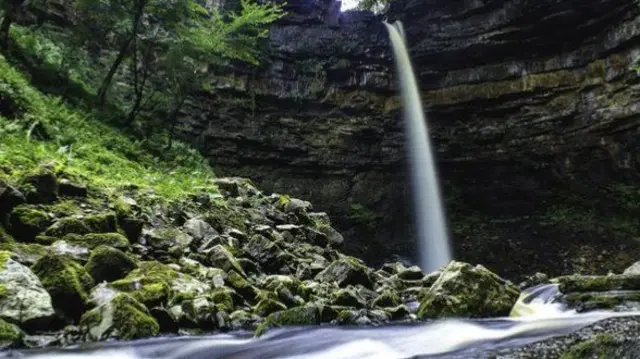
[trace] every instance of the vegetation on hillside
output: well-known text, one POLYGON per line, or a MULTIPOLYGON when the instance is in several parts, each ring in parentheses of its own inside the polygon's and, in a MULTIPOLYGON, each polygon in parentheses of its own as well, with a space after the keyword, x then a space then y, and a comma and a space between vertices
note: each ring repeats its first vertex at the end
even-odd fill
POLYGON ((128 185, 151 188, 169 200, 211 184, 213 173, 206 160, 190 148, 173 140, 177 120, 188 95, 203 88, 212 76, 209 66, 234 60, 256 65, 260 62, 260 40, 266 36, 269 24, 284 14, 279 6, 243 0, 233 12, 207 8, 192 0, 72 1, 74 18, 65 26, 52 19, 53 15, 41 16, 48 11, 48 2, 12 0, 1 5, 3 19, 0 34, 2 53, 0 62, 0 178, 16 183, 24 176, 45 166, 85 184, 109 191, 128 185))

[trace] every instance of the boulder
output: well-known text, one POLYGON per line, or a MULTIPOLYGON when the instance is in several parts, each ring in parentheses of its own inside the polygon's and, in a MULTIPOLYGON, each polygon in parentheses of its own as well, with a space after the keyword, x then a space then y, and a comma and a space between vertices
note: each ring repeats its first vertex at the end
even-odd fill
POLYGON ((263 268, 269 272, 273 272, 281 267, 285 264, 285 253, 278 245, 266 238, 260 235, 254 235, 248 243, 242 248, 245 252, 260 264, 263 268))
POLYGON ((11 259, 11 253, 4 251, 0 251, 0 318, 16 323, 26 330, 39 330, 46 329, 55 314, 51 297, 44 288, 39 278, 27 267, 11 259))
POLYGON ((341 287, 345 287, 349 285, 362 285, 368 288, 373 288, 373 283, 368 268, 362 264, 355 258, 346 256, 333 262, 324 270, 316 275, 315 280, 322 282, 335 282, 341 287))
POLYGON ((442 271, 439 277, 432 286, 424 291, 421 295, 419 313, 420 318, 447 317, 490 317, 507 316, 518 298, 520 291, 515 285, 504 280, 481 265, 473 266, 467 263, 452 261, 442 271))
POLYGON ((12 211, 13 208, 17 206, 26 202, 26 198, 20 191, 13 187, 8 184, 2 180, 0 180, 0 218, 12 211))
POLYGON ((84 267, 68 257, 54 254, 47 254, 38 260, 32 267, 33 272, 40 278, 44 287, 51 296, 54 307, 62 312, 67 316, 73 319, 79 318, 84 311, 88 300, 88 291, 94 286, 94 280, 87 272, 84 267))
POLYGON ((95 308, 89 311, 83 315, 80 321, 80 327, 85 336, 85 340, 96 341, 100 341, 115 338, 122 340, 129 340, 158 335, 160 331, 159 325, 146 307, 129 295, 125 293, 114 293, 111 297, 102 299, 102 303, 95 308))
POLYGON ((27 242, 32 241, 36 236, 47 228, 50 224, 51 220, 49 216, 45 211, 29 206, 19 206, 13 209, 10 215, 10 224, 11 232, 15 239, 27 242))
POLYGON ((128 273, 137 268, 137 264, 123 252, 114 248, 106 246, 99 246, 92 251, 85 268, 90 275, 98 282, 106 281, 109 282, 124 278, 128 273))

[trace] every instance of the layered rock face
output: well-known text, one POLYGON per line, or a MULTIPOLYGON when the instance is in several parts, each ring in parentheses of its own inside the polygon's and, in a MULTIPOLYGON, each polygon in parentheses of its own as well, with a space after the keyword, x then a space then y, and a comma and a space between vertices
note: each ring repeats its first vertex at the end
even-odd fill
MULTIPOLYGON (((614 183, 631 183, 639 178, 640 154, 640 108, 636 103, 639 78, 630 67, 639 53, 640 30, 636 25, 640 12, 634 0, 541 0, 479 1, 401 0, 394 3, 384 18, 403 21, 425 104, 451 216, 465 216, 476 212, 509 224, 498 228, 478 245, 453 227, 457 256, 508 273, 523 264, 532 271, 550 269, 540 262, 538 245, 546 244, 550 265, 559 261, 559 253, 569 252, 558 241, 583 248, 583 237, 590 237, 596 254, 609 234, 600 232, 565 240, 576 233, 524 227, 522 217, 540 214, 566 192, 593 199, 611 215, 618 209, 607 189, 614 183)), ((359 12, 338 13, 339 4, 324 0, 309 2, 290 2, 291 15, 272 29, 268 45, 268 59, 259 70, 233 69, 213 84, 211 93, 203 93, 192 101, 182 121, 183 135, 207 154, 219 174, 249 176, 265 188, 311 199, 319 210, 327 211, 343 230, 347 249, 373 263, 395 254, 413 257, 410 195, 406 175, 403 124, 387 36, 380 16, 359 12)), ((620 253, 636 247, 616 244, 614 250, 620 253)), ((575 266, 567 265, 549 271, 572 271, 575 266)), ((620 266, 628 265, 629 259, 621 258, 620 266)))

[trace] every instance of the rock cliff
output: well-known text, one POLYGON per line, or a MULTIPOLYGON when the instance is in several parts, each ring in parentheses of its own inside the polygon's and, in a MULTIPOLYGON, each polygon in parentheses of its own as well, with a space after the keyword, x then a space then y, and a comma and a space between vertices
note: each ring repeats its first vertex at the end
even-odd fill
POLYGON ((457 258, 479 262, 506 275, 543 270, 556 273, 610 269, 612 260, 622 268, 630 263, 637 245, 616 239, 638 237, 640 229, 624 216, 637 216, 639 195, 631 183, 638 180, 640 164, 640 107, 636 102, 640 79, 630 67, 639 53, 640 29, 636 26, 640 11, 634 0, 515 0, 503 1, 399 0, 381 17, 365 12, 339 12, 339 3, 328 0, 307 2, 290 1, 290 15, 273 28, 267 45, 268 55, 263 67, 254 71, 235 65, 191 102, 182 121, 182 134, 209 156, 219 174, 249 176, 267 190, 281 191, 312 200, 318 210, 327 211, 345 234, 346 249, 374 263, 395 254, 412 257, 411 200, 407 184, 402 121, 387 38, 381 20, 403 20, 412 57, 427 110, 451 218, 457 258))

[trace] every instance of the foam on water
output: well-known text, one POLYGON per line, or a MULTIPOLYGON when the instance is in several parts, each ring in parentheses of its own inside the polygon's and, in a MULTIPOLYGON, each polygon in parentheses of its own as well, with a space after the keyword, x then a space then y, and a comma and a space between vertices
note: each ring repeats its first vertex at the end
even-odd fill
POLYGON ((470 351, 475 353, 490 350, 524 345, 555 336, 565 335, 597 322, 608 318, 640 315, 638 312, 613 312, 601 311, 581 313, 566 309, 554 300, 559 294, 557 284, 547 284, 525 291, 514 308, 521 307, 517 317, 477 320, 447 319, 420 324, 383 326, 375 328, 335 327, 328 326, 271 330, 260 338, 254 338, 247 334, 239 335, 220 334, 211 336, 158 338, 126 342, 102 343, 55 351, 25 351, 16 353, 18 357, 44 359, 152 359, 300 359, 399 359, 435 355, 439 358, 460 358, 470 351))

